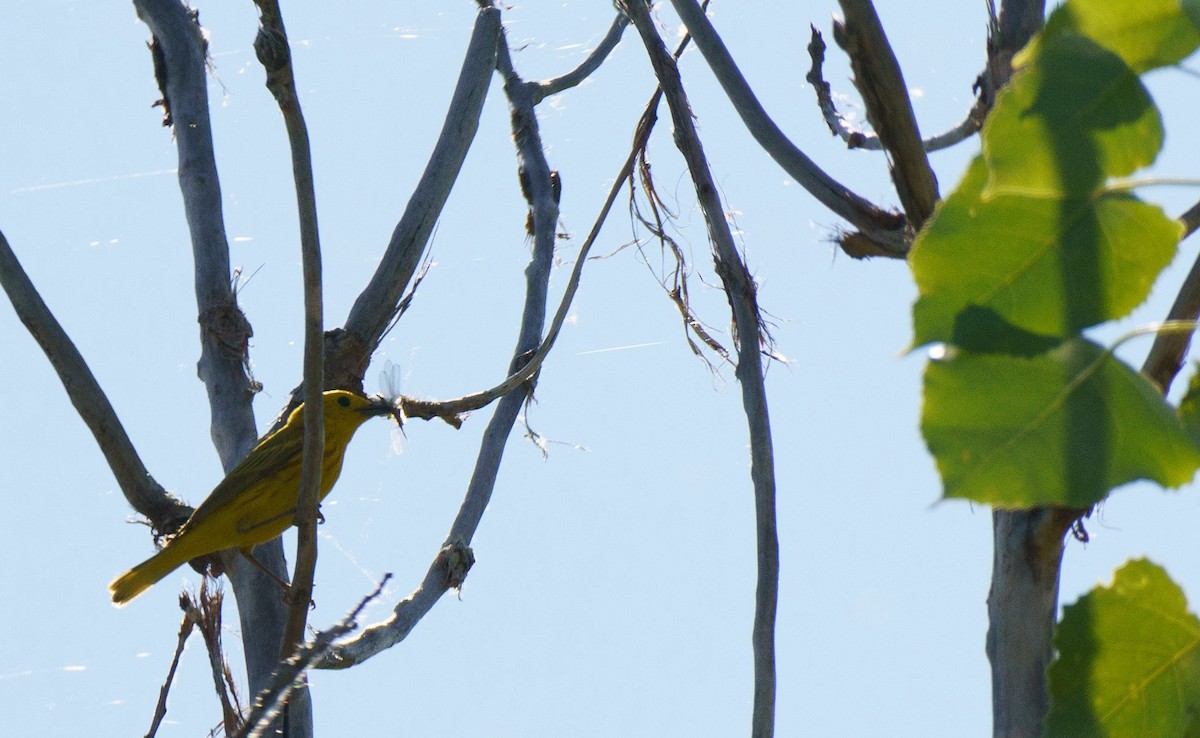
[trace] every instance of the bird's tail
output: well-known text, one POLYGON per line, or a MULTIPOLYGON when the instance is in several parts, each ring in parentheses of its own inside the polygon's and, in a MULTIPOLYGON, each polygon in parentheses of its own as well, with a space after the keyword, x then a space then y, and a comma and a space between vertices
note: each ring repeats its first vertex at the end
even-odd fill
POLYGON ((181 558, 180 552, 169 545, 155 555, 116 578, 108 585, 114 602, 118 607, 132 600, 187 561, 187 557, 181 558))

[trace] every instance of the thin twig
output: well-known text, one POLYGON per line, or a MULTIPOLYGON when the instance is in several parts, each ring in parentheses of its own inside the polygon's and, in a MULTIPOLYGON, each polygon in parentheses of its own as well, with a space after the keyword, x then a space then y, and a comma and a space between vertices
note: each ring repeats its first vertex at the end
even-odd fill
MULTIPOLYGON (((463 414, 483 408, 529 381, 536 375, 551 350, 565 320, 578 287, 584 262, 623 182, 631 177, 638 153, 644 150, 655 121, 661 90, 656 90, 643 112, 635 133, 635 144, 601 211, 581 249, 558 309, 541 344, 516 371, 496 386, 483 391, 448 400, 423 400, 406 396, 398 398, 404 415, 409 418, 430 420, 437 418, 459 428, 463 414)), ((498 57, 497 66, 502 74, 511 69, 511 61, 498 57)), ((537 99, 536 83, 524 83, 530 91, 531 99, 537 99)), ((690 36, 681 42, 675 54, 681 54, 689 40, 690 36)), ((628 20, 622 12, 620 18, 628 20)))
POLYGON ((303 682, 305 673, 326 654, 336 640, 343 637, 357 627, 357 620, 367 605, 380 595, 391 577, 390 573, 385 575, 372 592, 365 597, 338 624, 317 633, 310 643, 300 644, 293 654, 279 665, 265 689, 257 697, 240 730, 233 734, 231 738, 260 738, 268 728, 279 716, 282 706, 289 703, 293 691, 303 682))
MULTIPOLYGON (((658 279, 681 317, 685 340, 692 351, 715 374, 717 369, 700 348, 702 344, 724 361, 732 363, 728 350, 715 339, 692 309, 690 300, 686 257, 678 244, 666 231, 663 214, 673 217, 657 192, 648 155, 648 146, 650 135, 658 120, 658 110, 662 97, 662 88, 657 86, 646 106, 635 130, 636 179, 632 171, 628 176, 630 187, 629 199, 631 216, 658 240, 662 248, 670 253, 676 265, 672 272, 672 284, 669 288, 664 279, 658 279), (637 204, 637 181, 642 184, 651 219, 645 218, 637 204)), ((685 34, 672 53, 672 58, 678 61, 693 39, 689 34, 685 34)), ((700 9, 707 10, 708 0, 703 1, 700 9)))
POLYGON ((186 594, 181 594, 179 604, 184 613, 177 639, 177 645, 167 674, 162 685, 151 724, 146 734, 146 738, 154 738, 161 724, 167 713, 167 700, 186 642, 197 622, 197 612, 190 607, 191 601, 186 594))
MULTIPOLYGON (((687 261, 682 248, 667 232, 664 217, 674 217, 658 194, 647 153, 650 133, 657 121, 657 108, 661 100, 662 92, 658 86, 639 123, 637 137, 640 146, 637 152, 637 179, 631 172, 629 201, 632 216, 658 240, 662 250, 670 254, 675 264, 672 274, 672 283, 669 287, 664 279, 659 278, 660 284, 681 316, 685 339, 692 352, 704 362, 711 372, 716 373, 717 368, 700 348, 702 344, 726 362, 732 363, 728 350, 715 339, 692 309, 691 305, 687 272, 687 261), (650 216, 643 215, 637 201, 637 181, 641 182, 650 216)), ((690 36, 686 35, 672 56, 677 61, 690 40, 690 36)), ((645 259, 646 264, 650 269, 649 260, 645 259)))
POLYGON ((227 734, 240 728, 241 710, 236 687, 222 644, 222 615, 223 593, 218 586, 210 590, 210 578, 203 577, 198 595, 194 599, 181 595, 181 608, 192 613, 204 641, 214 686, 221 703, 224 727, 227 734))
MULTIPOLYGON (((978 133, 982 127, 982 119, 977 118, 975 106, 957 125, 941 133, 923 139, 922 146, 926 152, 935 152, 950 148, 978 133)), ((871 137, 877 139, 877 135, 871 137)))
MULTIPOLYGON (((850 149, 882 151, 884 147, 876 133, 856 129, 838 110, 830 86, 823 76, 824 53, 826 48, 822 35, 815 26, 811 26, 812 35, 808 50, 812 64, 805 78, 813 86, 821 113, 832 134, 841 138, 850 149)), ((974 106, 961 123, 946 131, 922 140, 922 148, 929 153, 952 147, 975 134, 981 129, 982 121, 977 114, 978 106, 974 106)))
POLYGON ((884 210, 854 193, 823 171, 786 136, 762 107, 719 36, 696 0, 672 0, 672 4, 737 112, 751 134, 764 150, 794 179, 820 202, 859 229, 884 253, 902 259, 907 252, 911 237, 902 214, 884 210))
POLYGON ((676 143, 687 164, 707 226, 716 270, 722 281, 733 315, 738 358, 736 374, 741 386, 751 445, 751 476, 755 498, 758 575, 752 638, 754 658, 754 698, 751 736, 766 738, 773 735, 776 690, 774 629, 778 601, 779 561, 772 440, 760 349, 761 321, 754 282, 740 256, 731 234, 675 63, 654 26, 646 0, 625 0, 621 1, 640 35, 671 111, 676 143))
POLYGON ((928 161, 902 72, 871 0, 838 0, 846 17, 835 37, 843 41, 854 72, 854 82, 862 97, 868 118, 890 158, 892 180, 913 230, 919 230, 932 213, 939 196, 936 178, 928 161))
POLYGON ((597 46, 579 66, 567 73, 555 78, 538 82, 531 82, 533 104, 537 105, 545 98, 578 85, 599 68, 621 39, 629 20, 622 14, 617 14, 605 36, 597 46))

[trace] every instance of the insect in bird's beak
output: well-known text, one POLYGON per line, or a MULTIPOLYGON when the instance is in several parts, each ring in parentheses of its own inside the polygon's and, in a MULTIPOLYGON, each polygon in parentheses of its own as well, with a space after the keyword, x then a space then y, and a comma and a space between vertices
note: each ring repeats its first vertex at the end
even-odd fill
POLYGON ((394 400, 390 400, 380 395, 376 395, 371 398, 373 403, 362 411, 373 416, 389 416, 396 422, 398 426, 403 426, 405 419, 399 398, 394 400))
POLYGON ((392 431, 392 450, 394 454, 399 455, 403 453, 404 426, 407 419, 403 410, 402 399, 400 391, 401 379, 400 367, 387 359, 383 370, 380 374, 380 382, 381 394, 374 396, 380 401, 389 404, 392 409, 389 413, 397 425, 392 431))

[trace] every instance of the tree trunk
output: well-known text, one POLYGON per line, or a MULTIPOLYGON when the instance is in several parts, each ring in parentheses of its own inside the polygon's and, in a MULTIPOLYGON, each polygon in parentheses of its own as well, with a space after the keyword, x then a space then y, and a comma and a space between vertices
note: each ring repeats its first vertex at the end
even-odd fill
POLYGON ((1035 738, 1041 735, 1043 721, 1048 709, 1046 670, 1052 657, 1052 638, 1056 621, 1059 581, 1066 533, 1083 511, 1046 507, 1029 510, 997 510, 993 511, 994 553, 992 583, 988 598, 989 625, 986 648, 992 671, 993 738, 1035 738))

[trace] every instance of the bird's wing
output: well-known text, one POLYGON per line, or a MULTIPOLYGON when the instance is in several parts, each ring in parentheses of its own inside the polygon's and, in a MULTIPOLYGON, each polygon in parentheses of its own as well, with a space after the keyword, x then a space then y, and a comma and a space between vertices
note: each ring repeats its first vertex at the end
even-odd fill
POLYGON ((289 432, 290 428, 286 427, 262 441, 214 488, 210 494, 196 509, 187 522, 187 526, 193 526, 210 515, 216 510, 227 507, 243 493, 270 478, 275 476, 292 464, 299 466, 303 449, 301 433, 289 432))

